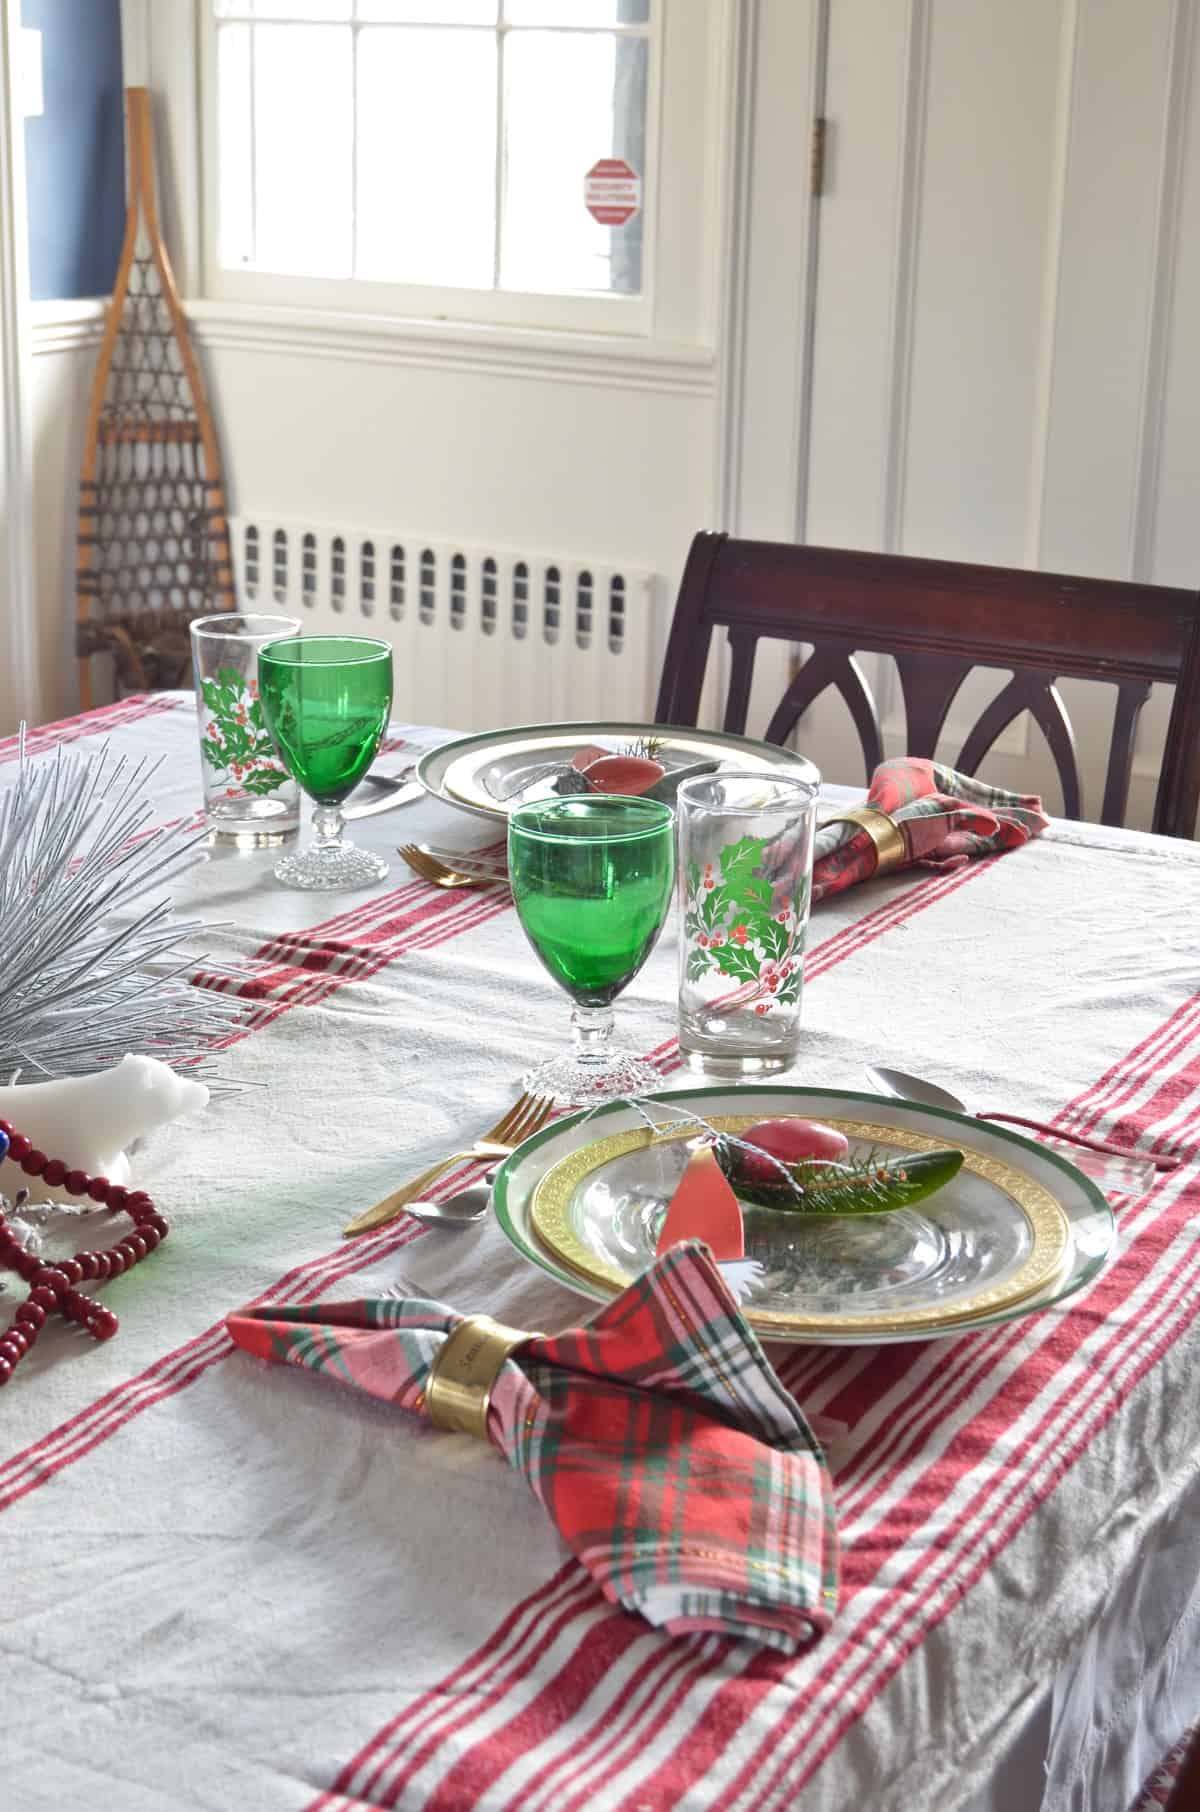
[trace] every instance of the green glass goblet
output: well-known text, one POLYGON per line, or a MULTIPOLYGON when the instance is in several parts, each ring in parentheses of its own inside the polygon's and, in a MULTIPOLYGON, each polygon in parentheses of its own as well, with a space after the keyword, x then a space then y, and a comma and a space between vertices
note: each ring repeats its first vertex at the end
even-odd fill
POLYGON ((542 964, 573 1001, 574 1050, 527 1073, 523 1086, 559 1102, 589 1104, 659 1087, 662 1075, 650 1064, 613 1044, 611 1002, 641 969, 660 933, 671 899, 675 868, 674 818, 667 805, 643 798, 594 795, 527 804, 510 814, 508 848, 510 882, 519 921, 542 964))
POLYGON ((259 692, 265 721, 287 770, 314 802, 312 843, 302 851, 284 857, 275 867, 275 876, 284 884, 304 890, 353 889, 376 883, 388 876, 388 864, 374 853, 355 847, 344 837, 341 805, 371 765, 389 720, 392 697, 392 651, 389 644, 372 638, 305 636, 272 641, 259 651, 259 692))

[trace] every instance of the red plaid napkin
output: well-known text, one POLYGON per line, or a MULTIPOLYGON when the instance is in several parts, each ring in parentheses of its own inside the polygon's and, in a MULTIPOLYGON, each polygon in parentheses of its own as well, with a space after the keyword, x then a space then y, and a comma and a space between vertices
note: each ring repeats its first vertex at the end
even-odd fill
MULTIPOLYGON (((883 763, 875 770, 864 804, 889 816, 900 827, 908 852, 908 865, 947 871, 963 866, 968 860, 1016 848, 1048 827, 1040 798, 991 786, 927 759, 904 757, 883 763)), ((819 832, 814 847, 813 902, 870 878, 875 872, 877 854, 866 830, 835 821, 819 832)))
MULTIPOLYGON (((672 1633, 715 1630, 793 1653, 828 1629, 837 1603, 838 1551, 829 1474, 815 1437, 763 1353, 705 1248, 693 1242, 673 1248, 584 1327, 528 1341, 505 1363, 492 1393, 487 1432, 494 1445, 527 1480, 561 1533, 608 1598, 672 1633)), ((307 1366, 418 1413, 434 1356, 460 1317, 436 1301, 381 1299, 246 1310, 227 1319, 234 1340, 260 1358, 307 1366)))

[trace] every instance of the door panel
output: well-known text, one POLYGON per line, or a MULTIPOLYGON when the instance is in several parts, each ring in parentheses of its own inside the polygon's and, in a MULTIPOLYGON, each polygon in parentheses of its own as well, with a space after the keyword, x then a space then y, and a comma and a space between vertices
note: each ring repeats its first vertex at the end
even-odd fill
MULTIPOLYGON (((820 543, 1200 585, 1200 339, 1191 326, 1200 316, 1200 94, 1198 0, 1006 0, 829 0, 823 105, 829 122, 826 179, 807 279, 815 316, 807 410, 791 465, 801 492, 792 528, 759 529, 820 543)), ((1112 696, 1108 689, 1070 687, 1085 764, 1085 811, 1098 811, 1112 696)), ((1057 799, 1041 740, 1020 723, 1005 736, 986 772, 1057 799)), ((861 761, 835 715, 813 712, 799 739, 828 772, 857 776, 861 761)), ((1167 710, 1158 698, 1147 712, 1130 817, 1146 822, 1167 710)), ((802 93, 783 55, 759 63, 755 104, 768 109, 802 93)), ((943 751, 951 756, 994 682, 983 680, 956 706, 943 751)), ((754 163, 749 216, 777 194, 784 172, 766 154, 754 163)), ((746 387, 742 443, 781 411, 778 392, 767 407, 746 387)), ((903 735, 886 664, 877 669, 892 738, 903 735)), ((765 278, 751 266, 749 317, 765 278)))

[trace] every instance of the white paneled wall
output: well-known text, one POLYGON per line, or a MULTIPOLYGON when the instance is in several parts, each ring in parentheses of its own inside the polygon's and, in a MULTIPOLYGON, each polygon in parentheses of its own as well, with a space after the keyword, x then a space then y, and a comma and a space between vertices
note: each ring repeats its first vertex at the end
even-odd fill
MULTIPOLYGON (((1200 587, 1200 202, 1200 48, 1196 0, 832 0, 825 91, 829 152, 809 281, 815 315, 810 412, 803 444, 794 452, 777 423, 778 402, 752 410, 779 357, 778 292, 767 261, 749 309, 746 441, 777 477, 742 499, 757 532, 824 543, 1200 587)), ((985 770, 996 779, 1058 795, 1039 735, 1018 724, 985 770)), ((858 746, 839 707, 830 704, 804 724, 803 742, 829 772, 859 770, 858 746)), ((1112 711, 1111 689, 1065 685, 1087 775, 1097 769, 1112 711)), ((1166 712, 1166 696, 1155 698, 1145 718, 1130 814, 1147 823, 1166 712)), ((808 86, 809 37, 787 0, 761 0, 764 32, 791 34, 791 80, 808 86)), ((786 57, 758 63, 757 108, 782 115, 786 57)), ((942 752, 952 757, 965 726, 996 683, 982 679, 956 706, 942 752)), ((798 144, 758 165, 756 181, 769 189, 794 181, 798 144)), ((804 315, 797 307, 793 345, 801 343, 804 315)), ((1084 804, 1098 808, 1098 778, 1084 804)))
POLYGON ((377 635, 391 643, 395 654, 395 713, 402 718, 466 730, 554 720, 607 716, 645 721, 653 714, 662 631, 656 618, 654 577, 644 570, 552 553, 403 535, 391 530, 242 517, 231 521, 237 587, 244 608, 286 612, 301 619, 306 633, 377 635))

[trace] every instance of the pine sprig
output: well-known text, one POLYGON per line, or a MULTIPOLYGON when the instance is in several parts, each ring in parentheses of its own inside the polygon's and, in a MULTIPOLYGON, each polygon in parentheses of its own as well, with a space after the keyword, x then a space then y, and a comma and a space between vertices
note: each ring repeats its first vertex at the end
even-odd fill
POLYGON ((171 1064, 193 1066, 206 1080, 222 1084, 209 1065, 244 1009, 239 998, 192 985, 190 977, 203 961, 194 948, 207 929, 200 922, 175 919, 169 884, 202 855, 205 830, 183 822, 155 827, 147 787, 158 763, 58 750, 41 761, 27 758, 23 727, 17 780, 0 792, 0 1080, 20 1070, 43 1076, 88 1074, 131 1052, 149 1053, 171 1064))
POLYGON ((625 744, 618 750, 619 754, 626 757, 651 760, 657 760, 660 752, 664 746, 665 739, 651 735, 638 737, 625 744))
POLYGON ((778 1182, 743 1182, 738 1175, 743 1147, 723 1138, 715 1149, 719 1164, 739 1199, 746 1204, 802 1215, 851 1216, 892 1212, 926 1198, 950 1180, 962 1166, 963 1152, 949 1148, 888 1159, 873 1150, 840 1163, 807 1160, 785 1165, 780 1162, 778 1182))

